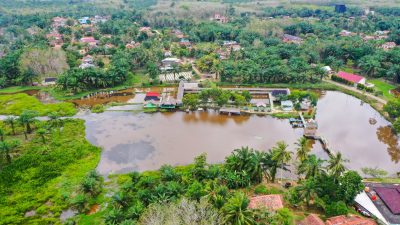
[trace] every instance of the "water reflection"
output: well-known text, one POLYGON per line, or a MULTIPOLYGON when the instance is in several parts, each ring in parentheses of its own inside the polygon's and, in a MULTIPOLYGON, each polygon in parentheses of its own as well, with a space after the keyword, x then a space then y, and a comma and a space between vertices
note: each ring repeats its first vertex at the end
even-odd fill
MULTIPOLYGON (((379 140, 380 141, 388 146, 387 150, 393 162, 398 163, 400 159, 400 148, 398 142, 398 138, 393 132, 392 128, 389 126, 383 126, 385 127, 380 127, 378 128, 376 133, 379 140)), ((399 170, 400 172, 400 167, 399 170)))

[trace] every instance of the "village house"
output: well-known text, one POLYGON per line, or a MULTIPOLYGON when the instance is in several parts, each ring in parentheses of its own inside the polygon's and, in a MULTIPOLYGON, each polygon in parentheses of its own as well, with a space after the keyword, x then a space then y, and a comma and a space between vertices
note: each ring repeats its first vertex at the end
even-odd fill
POLYGON ((359 75, 355 74, 348 73, 343 71, 338 71, 340 72, 336 75, 339 77, 347 81, 354 83, 355 87, 358 84, 366 85, 366 78, 363 77, 359 75))
POLYGON ((46 37, 49 41, 51 46, 62 45, 63 43, 63 35, 56 32, 53 32, 48 34, 47 33, 46 37))
POLYGON ((378 225, 371 219, 367 219, 359 216, 353 215, 346 216, 342 215, 341 216, 331 217, 333 218, 328 218, 326 221, 326 225, 378 225))
POLYGON ((292 111, 294 106, 292 101, 288 100, 284 100, 286 101, 281 101, 281 107, 283 111, 292 111))
POLYGON ((221 23, 227 23, 229 21, 228 18, 218 13, 215 13, 213 17, 212 16, 211 20, 221 23))
POLYGON ((144 33, 148 34, 146 35, 149 36, 153 36, 154 34, 152 31, 151 27, 140 27, 139 30, 139 32, 144 33))
POLYGON ((303 40, 302 38, 295 36, 287 34, 284 34, 282 38, 282 41, 286 43, 288 43, 301 44, 303 40))
POLYGON ((383 44, 382 43, 381 48, 385 50, 389 50, 396 47, 397 46, 395 42, 387 42, 383 44))
POLYGON ((160 94, 156 92, 147 92, 144 100, 147 101, 160 101, 160 94))
POLYGON ((89 55, 88 55, 84 57, 83 56, 82 62, 84 63, 88 63, 93 64, 94 61, 93 56, 89 55))
POLYGON ((184 46, 188 48, 192 47, 191 46, 191 42, 187 39, 182 38, 179 43, 180 46, 184 46))
POLYGON ((53 77, 48 77, 44 78, 41 84, 44 86, 55 85, 57 80, 57 78, 53 77))
POLYGON ((132 42, 127 44, 126 43, 125 48, 130 49, 137 48, 135 47, 141 46, 139 45, 141 44, 134 41, 130 41, 132 42))
POLYGON ((250 199, 249 206, 247 206, 251 209, 265 208, 266 209, 270 211, 276 211, 284 207, 283 204, 283 199, 282 195, 278 194, 273 194, 269 195, 263 195, 252 197, 250 199))
POLYGON ((333 217, 329 218, 324 222, 315 214, 310 214, 310 215, 296 225, 378 225, 371 219, 369 219, 354 215, 345 216, 343 215, 333 217))
POLYGON ((90 23, 90 21, 89 17, 83 17, 79 19, 78 20, 78 21, 81 25, 90 23))
POLYGON ((331 67, 329 66, 324 66, 321 68, 324 72, 325 70, 325 73, 329 75, 332 74, 333 71, 331 67))
POLYGON ((171 57, 172 56, 172 52, 168 50, 165 50, 164 55, 164 57, 171 57))
POLYGON ((110 16, 101 16, 97 15, 90 21, 94 24, 107 22, 110 18, 110 16))
POLYGON ((304 220, 300 221, 297 225, 325 225, 325 223, 318 217, 319 216, 315 214, 311 214, 307 216, 304 220))
POLYGON ((92 47, 96 46, 98 42, 94 37, 84 37, 80 39, 81 43, 85 43, 92 47))
POLYGON ((54 28, 63 27, 65 26, 68 19, 67 18, 59 17, 54 17, 52 20, 52 27, 54 28))
POLYGON ((171 57, 167 58, 166 58, 162 60, 162 65, 160 69, 164 71, 168 70, 172 70, 173 66, 175 65, 179 65, 181 64, 181 60, 177 58, 171 57))
POLYGON ((345 37, 352 36, 356 34, 354 33, 346 30, 342 30, 339 34, 340 36, 345 37))
POLYGON ((84 69, 91 68, 95 67, 94 63, 94 59, 93 56, 89 55, 85 55, 87 56, 83 57, 82 62, 79 67, 79 68, 84 69))
POLYGON ((395 184, 383 183, 364 183, 365 187, 365 190, 356 196, 355 201, 356 206, 358 211, 362 214, 377 218, 380 224, 391 225, 396 225, 400 224, 400 186, 395 184))
POLYGON ((172 32, 172 34, 174 34, 176 38, 180 39, 188 37, 183 33, 183 32, 177 29, 174 29, 172 32))

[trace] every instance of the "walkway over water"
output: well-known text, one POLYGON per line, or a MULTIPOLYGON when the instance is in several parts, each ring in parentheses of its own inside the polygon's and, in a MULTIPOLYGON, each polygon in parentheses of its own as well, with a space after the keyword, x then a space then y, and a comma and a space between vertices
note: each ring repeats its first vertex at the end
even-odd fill
MULTIPOLYGON (((316 133, 314 134, 307 134, 305 131, 303 136, 309 139, 313 139, 319 141, 321 143, 322 147, 327 153, 328 155, 332 155, 333 152, 332 151, 329 146, 329 144, 326 138, 322 136, 317 135, 316 133)), ((304 128, 302 129, 306 130, 308 128, 309 122, 306 121, 301 113, 299 113, 299 115, 301 119, 304 126, 304 128)))

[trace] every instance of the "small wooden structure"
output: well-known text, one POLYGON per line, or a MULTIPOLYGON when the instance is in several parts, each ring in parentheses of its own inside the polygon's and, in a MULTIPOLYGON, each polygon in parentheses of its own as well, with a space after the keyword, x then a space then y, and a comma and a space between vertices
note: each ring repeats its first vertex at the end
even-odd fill
POLYGON ((218 111, 222 114, 235 115, 239 115, 241 114, 240 109, 237 108, 223 107, 218 111))

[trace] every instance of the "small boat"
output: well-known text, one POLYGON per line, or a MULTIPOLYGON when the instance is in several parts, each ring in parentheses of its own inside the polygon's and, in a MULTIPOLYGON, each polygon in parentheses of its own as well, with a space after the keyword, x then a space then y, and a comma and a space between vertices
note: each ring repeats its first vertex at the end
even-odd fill
POLYGON ((196 110, 200 111, 204 111, 204 109, 203 108, 199 108, 196 110))

